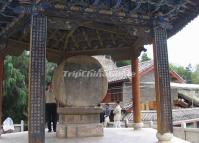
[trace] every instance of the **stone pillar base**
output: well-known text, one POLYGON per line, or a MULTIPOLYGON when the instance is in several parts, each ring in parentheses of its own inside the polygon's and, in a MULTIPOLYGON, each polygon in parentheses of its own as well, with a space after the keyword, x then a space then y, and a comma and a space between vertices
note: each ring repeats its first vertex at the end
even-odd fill
POLYGON ((169 133, 165 133, 163 134, 157 133, 157 136, 156 134, 158 141, 158 143, 171 143, 171 142, 173 135, 174 134, 169 133))
POLYGON ((59 124, 57 127, 57 132, 56 134, 58 138, 67 138, 86 137, 94 137, 103 136, 104 132, 103 131, 103 126, 104 125, 100 124, 100 118, 101 108, 89 107, 65 107, 61 108, 58 108, 59 118, 59 124))
POLYGON ((144 125, 142 122, 140 123, 135 123, 133 124, 134 130, 140 130, 144 125))

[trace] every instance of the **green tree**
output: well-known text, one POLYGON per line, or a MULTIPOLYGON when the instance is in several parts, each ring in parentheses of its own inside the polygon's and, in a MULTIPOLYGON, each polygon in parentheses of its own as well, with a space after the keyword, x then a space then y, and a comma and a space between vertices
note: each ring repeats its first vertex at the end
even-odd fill
MULTIPOLYGON (((28 83, 29 77, 28 79, 29 61, 29 56, 28 52, 23 52, 22 55, 17 57, 13 56, 8 56, 5 58, 4 67, 4 85, 3 106, 3 116, 4 118, 9 116, 13 119, 15 123, 19 123, 21 119, 22 120, 25 120, 27 123, 28 113, 28 83)), ((54 69, 56 66, 56 64, 48 62, 46 62, 46 82, 48 82, 52 80, 53 73, 54 69)))
POLYGON ((192 69, 191 65, 188 65, 187 67, 172 65, 174 64, 170 64, 170 69, 174 71, 178 74, 188 83, 192 83, 192 69))
POLYGON ((192 82, 192 67, 190 63, 185 69, 186 69, 186 79, 184 79, 188 82, 187 83, 191 84, 192 82))
POLYGON ((147 53, 143 53, 141 57, 141 62, 143 62, 151 60, 148 56, 147 53))
POLYGON ((52 80, 53 75, 54 71, 54 70, 57 66, 57 64, 49 62, 47 62, 46 67, 46 83, 53 81, 52 80))
POLYGON ((199 84, 199 64, 197 65, 196 66, 196 67, 192 74, 192 83, 195 84, 199 84))
POLYGON ((116 62, 116 65, 119 67, 126 66, 131 64, 131 61, 129 60, 124 60, 116 62))
POLYGON ((26 60, 26 54, 24 53, 23 52, 22 56, 18 57, 19 58, 15 57, 8 56, 5 58, 4 67, 4 85, 3 104, 3 116, 4 118, 9 116, 9 117, 13 118, 14 122, 15 122, 19 123, 21 119, 26 120, 27 120, 27 111, 28 99, 27 92, 28 94, 27 85, 27 78, 25 73, 27 73, 27 69, 28 65, 27 63, 28 61, 28 57, 26 60), (19 64, 19 63, 23 63, 24 64, 19 64), (25 60, 27 61, 22 61, 25 60))
POLYGON ((21 54, 23 55, 17 56, 19 57, 13 56, 12 59, 13 59, 12 62, 15 68, 19 70, 21 74, 25 76, 25 82, 27 87, 28 85, 28 79, 29 81, 28 76, 29 70, 28 72, 29 68, 29 53, 26 51, 25 51, 21 54))

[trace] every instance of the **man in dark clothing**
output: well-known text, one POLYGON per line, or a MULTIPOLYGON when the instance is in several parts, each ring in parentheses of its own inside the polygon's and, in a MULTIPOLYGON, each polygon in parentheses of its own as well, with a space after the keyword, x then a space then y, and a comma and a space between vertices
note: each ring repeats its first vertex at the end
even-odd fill
POLYGON ((108 103, 107 105, 106 103, 106 107, 104 111, 104 127, 107 127, 107 125, 110 121, 110 118, 111 110, 108 103))
POLYGON ((51 122, 53 122, 53 131, 56 132, 57 116, 57 106, 54 94, 53 93, 52 83, 48 83, 48 88, 45 95, 46 97, 46 114, 47 118, 48 132, 51 132, 52 131, 51 126, 51 122))
MULTIPOLYGON (((100 114, 100 123, 103 123, 104 121, 104 114, 103 110, 100 114)), ((102 108, 100 103, 99 102, 98 107, 102 108)))

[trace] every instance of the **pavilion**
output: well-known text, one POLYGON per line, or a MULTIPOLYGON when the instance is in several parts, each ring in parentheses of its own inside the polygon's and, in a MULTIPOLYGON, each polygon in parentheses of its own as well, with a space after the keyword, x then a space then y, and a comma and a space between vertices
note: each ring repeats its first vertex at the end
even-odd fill
POLYGON ((59 64, 64 59, 76 55, 102 55, 109 54, 116 60, 123 60, 130 59, 132 62, 132 72, 136 74, 132 79, 134 99, 134 114, 135 130, 142 127, 140 112, 140 84, 138 70, 138 57, 143 50, 146 50, 142 47, 146 44, 154 44, 154 57, 155 73, 156 89, 158 133, 157 136, 159 142, 169 142, 172 138, 173 129, 172 124, 171 100, 168 57, 167 46, 167 38, 175 34, 182 29, 185 25, 196 17, 199 13, 199 0, 105 0, 18 0, 0 1, 0 95, 0 116, 2 115, 3 73, 4 57, 7 55, 18 55, 25 50, 30 50, 29 91, 29 143, 45 143, 44 120, 44 115, 45 68, 45 59, 59 64))

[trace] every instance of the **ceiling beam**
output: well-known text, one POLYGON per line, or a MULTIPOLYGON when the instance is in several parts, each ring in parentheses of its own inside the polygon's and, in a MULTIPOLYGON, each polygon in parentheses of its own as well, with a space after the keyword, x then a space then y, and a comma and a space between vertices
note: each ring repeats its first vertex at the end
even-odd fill
MULTIPOLYGON (((30 46, 29 43, 19 41, 11 39, 10 40, 9 38, 7 47, 0 51, 0 55, 4 56, 8 55, 17 56, 21 55, 24 50, 27 50, 28 51, 30 46)), ((47 59, 52 62, 58 63, 60 59, 59 58, 60 52, 59 52, 56 50, 51 49, 47 48, 47 59)))
POLYGON ((76 11, 74 11, 71 13, 67 11, 55 9, 50 9, 52 10, 46 10, 44 13, 49 17, 54 17, 64 19, 70 21, 76 21, 76 24, 87 21, 93 21, 103 23, 112 24, 130 26, 137 26, 141 27, 142 26, 147 27, 151 26, 147 23, 145 25, 143 21, 142 23, 144 24, 136 23, 135 21, 136 19, 132 17, 125 17, 109 15, 101 14, 91 13, 87 14, 76 11), (78 23, 77 21, 78 19, 78 23))

